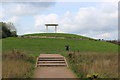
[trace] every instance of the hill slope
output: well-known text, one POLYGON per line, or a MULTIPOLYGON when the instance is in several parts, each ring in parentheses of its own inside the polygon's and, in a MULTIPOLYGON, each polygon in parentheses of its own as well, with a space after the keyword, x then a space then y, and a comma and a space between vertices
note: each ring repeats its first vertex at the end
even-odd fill
POLYGON ((118 47, 117 49, 118 46, 114 44, 100 41, 83 40, 67 39, 52 39, 48 38, 50 39, 46 38, 7 38, 2 40, 3 46, 3 51, 16 49, 21 50, 25 50, 36 51, 37 53, 40 52, 48 53, 52 53, 54 52, 59 53, 59 51, 65 51, 65 45, 67 45, 67 43, 70 47, 70 51, 77 51, 79 50, 81 52, 117 52, 118 50, 117 51, 118 47))
POLYGON ((32 34, 22 35, 25 36, 43 36, 56 37, 66 37, 73 38, 77 38, 90 39, 94 39, 92 38, 87 37, 74 34, 61 33, 38 33, 36 34, 32 34))

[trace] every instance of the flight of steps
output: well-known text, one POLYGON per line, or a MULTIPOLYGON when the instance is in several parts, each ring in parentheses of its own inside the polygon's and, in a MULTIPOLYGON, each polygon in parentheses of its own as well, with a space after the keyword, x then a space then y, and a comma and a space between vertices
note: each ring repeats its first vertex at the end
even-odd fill
POLYGON ((64 57, 59 54, 41 54, 37 59, 37 61, 36 66, 39 67, 47 67, 60 66, 67 66, 67 63, 65 57, 64 57))

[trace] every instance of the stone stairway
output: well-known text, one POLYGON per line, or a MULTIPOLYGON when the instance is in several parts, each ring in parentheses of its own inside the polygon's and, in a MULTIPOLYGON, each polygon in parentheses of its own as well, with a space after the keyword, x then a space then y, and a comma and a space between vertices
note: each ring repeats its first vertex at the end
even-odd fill
POLYGON ((64 57, 59 54, 40 54, 40 55, 37 59, 36 67, 50 67, 57 66, 55 67, 60 66, 68 66, 66 61, 65 57, 64 57))

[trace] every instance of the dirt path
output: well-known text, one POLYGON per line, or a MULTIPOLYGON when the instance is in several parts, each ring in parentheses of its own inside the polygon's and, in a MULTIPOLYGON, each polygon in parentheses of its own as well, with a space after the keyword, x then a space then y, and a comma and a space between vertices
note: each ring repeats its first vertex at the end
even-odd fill
POLYGON ((74 74, 68 69, 67 63, 65 57, 61 56, 63 55, 57 54, 40 54, 40 55, 37 59, 37 68, 34 74, 33 78, 76 78, 74 74))
POLYGON ((66 67, 38 67, 38 70, 37 68, 33 77, 34 78, 76 78, 74 74, 66 67))
POLYGON ((71 39, 84 40, 94 40, 92 39, 79 38, 67 37, 58 37, 46 36, 17 36, 20 37, 25 37, 38 38, 51 38, 64 39, 71 39))

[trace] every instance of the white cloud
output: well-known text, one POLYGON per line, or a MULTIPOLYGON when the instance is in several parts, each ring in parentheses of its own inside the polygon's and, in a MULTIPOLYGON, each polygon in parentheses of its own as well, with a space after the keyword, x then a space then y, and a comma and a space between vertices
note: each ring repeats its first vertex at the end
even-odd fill
POLYGON ((19 17, 15 16, 11 17, 7 22, 11 22, 15 24, 19 23, 20 19, 19 17))
POLYGON ((45 2, 47 3, 42 2, 38 3, 40 2, 15 2, 17 3, 14 2, 10 3, 12 2, 7 2, 2 4, 3 6, 4 11, 5 9, 5 14, 7 14, 7 16, 23 16, 34 15, 40 12, 42 12, 49 9, 49 7, 54 6, 54 3, 56 2, 45 2))
POLYGON ((33 14, 37 12, 38 10, 30 5, 29 4, 25 4, 13 3, 15 4, 11 3, 4 3, 3 5, 3 9, 5 9, 5 14, 7 14, 7 16, 5 17, 12 16, 24 16, 33 14))
POLYGON ((111 37, 111 33, 104 33, 97 36, 99 38, 110 38, 111 37))
POLYGON ((4 17, 5 15, 2 13, 0 13, 0 19, 4 17))
POLYGON ((5 18, 5 14, 1 13, 0 14, 0 18, 1 20, 4 16, 5 18))
MULTIPOLYGON (((113 39, 111 38, 117 39, 117 35, 118 33, 115 33, 116 32, 117 32, 118 28, 118 23, 117 19, 118 15, 117 6, 115 6, 115 4, 108 3, 107 5, 107 2, 105 6, 105 4, 98 5, 93 7, 80 8, 77 13, 72 13, 68 11, 65 13, 63 14, 65 15, 60 16, 56 14, 40 15, 35 16, 35 20, 36 24, 35 26, 40 26, 35 28, 41 29, 40 28, 42 27, 42 30, 45 30, 45 28, 43 27, 45 23, 49 22, 50 23, 59 23, 59 32, 64 32, 75 33, 84 35, 92 37, 108 39, 113 39), (112 35, 113 31, 114 33, 114 35, 112 35), (111 10, 111 6, 113 7, 111 10)), ((54 29, 53 30, 54 32, 54 29)))
POLYGON ((44 25, 42 24, 49 23, 57 23, 58 21, 58 15, 56 14, 51 14, 47 15, 39 15, 35 16, 36 21, 35 26, 44 25))
POLYGON ((118 2, 120 0, 2 0, 4 1, 0 1, 1 2, 118 2))
POLYGON ((98 39, 116 39, 117 41, 118 37, 117 38, 118 35, 118 31, 107 32, 106 30, 106 32, 102 31, 97 32, 99 31, 91 31, 87 33, 79 34, 80 35, 81 35, 93 38, 98 39))
POLYGON ((27 32, 28 33, 36 32, 37 30, 38 29, 33 29, 33 26, 30 26, 28 23, 24 24, 23 24, 24 22, 22 21, 26 21, 23 19, 27 19, 24 17, 32 17, 32 16, 47 10, 51 7, 54 6, 55 2, 39 2, 41 3, 37 2, 13 2, 15 1, 11 2, 0 3, 0 5, 2 5, 0 9, 1 12, 0 15, 1 18, 2 16, 1 21, 7 22, 11 22, 14 23, 15 27, 16 26, 18 34, 22 34, 27 32), (25 27, 28 26, 30 27, 25 27))
POLYGON ((2 3, 0 3, 0 19, 1 19, 6 15, 2 12, 4 12, 4 9, 2 7, 2 3))
MULTIPOLYGON (((40 31, 44 31, 45 33, 45 24, 50 23, 58 23, 58 19, 59 19, 57 14, 50 14, 48 15, 39 15, 35 16, 35 29, 40 31)), ((53 30, 51 28, 48 29, 53 30)))

